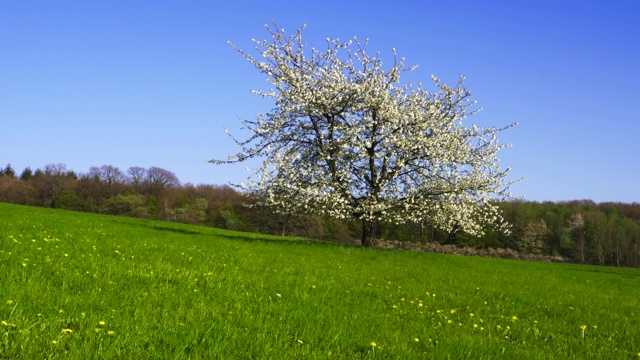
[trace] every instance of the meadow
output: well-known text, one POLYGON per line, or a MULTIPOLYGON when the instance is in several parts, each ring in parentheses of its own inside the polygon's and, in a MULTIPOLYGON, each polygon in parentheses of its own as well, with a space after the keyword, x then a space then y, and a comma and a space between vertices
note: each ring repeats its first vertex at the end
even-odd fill
POLYGON ((0 202, 0 359, 342 359, 365 358, 400 359, 424 358, 445 359, 640 359, 640 269, 544 263, 353 247, 296 238, 287 238, 171 223, 5 204, 0 202))

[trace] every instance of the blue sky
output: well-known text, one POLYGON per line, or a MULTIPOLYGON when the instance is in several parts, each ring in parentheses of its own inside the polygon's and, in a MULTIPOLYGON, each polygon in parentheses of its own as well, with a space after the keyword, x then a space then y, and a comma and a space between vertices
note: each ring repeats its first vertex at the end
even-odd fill
POLYGON ((161 167, 174 172, 182 182, 216 184, 246 181, 246 164, 217 166, 202 161, 222 157, 238 149, 225 135, 224 128, 238 132, 239 118, 250 118, 274 105, 248 92, 252 89, 269 88, 262 75, 225 43, 229 40, 248 51, 252 47, 251 38, 263 39, 269 36, 262 25, 273 20, 290 32, 306 22, 305 39, 310 45, 323 46, 325 37, 370 38, 368 49, 389 57, 393 46, 408 64, 419 64, 418 69, 404 76, 403 81, 428 83, 430 73, 453 84, 459 74, 466 75, 466 84, 483 110, 468 122, 501 127, 517 120, 521 125, 502 134, 501 141, 514 146, 500 152, 501 167, 512 166, 511 178, 526 178, 511 188, 513 193, 535 201, 582 200, 640 202, 640 114, 640 1, 278 1, 69 1, 0 1, 0 167, 10 163, 18 173, 28 166, 35 169, 50 163, 63 163, 78 173, 88 172, 90 166, 113 165, 125 170, 131 166, 161 167))

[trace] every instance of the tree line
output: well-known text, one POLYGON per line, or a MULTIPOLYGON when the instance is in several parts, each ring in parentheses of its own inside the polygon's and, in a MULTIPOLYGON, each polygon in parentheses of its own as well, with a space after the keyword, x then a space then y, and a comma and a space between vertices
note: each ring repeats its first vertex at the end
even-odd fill
MULTIPOLYGON (((112 165, 92 166, 87 173, 77 173, 67 168, 65 164, 48 164, 40 169, 26 168, 19 174, 9 165, 0 170, 0 201, 19 204, 212 226, 235 230, 307 237, 336 242, 357 244, 362 234, 362 223, 358 221, 345 221, 316 216, 301 216, 279 214, 269 207, 260 206, 259 196, 239 192, 227 185, 182 184, 173 172, 157 167, 146 168, 135 166, 124 171, 112 165)), ((375 239, 380 244, 391 241, 397 243, 438 244, 447 250, 464 248, 481 250, 504 249, 510 250, 499 254, 526 254, 543 258, 587 264, 634 267, 640 267, 640 203, 596 203, 590 200, 576 200, 565 202, 504 201, 496 203, 511 229, 508 233, 490 230, 480 237, 467 234, 461 231, 443 231, 428 222, 401 224, 378 223, 375 227, 375 239)))

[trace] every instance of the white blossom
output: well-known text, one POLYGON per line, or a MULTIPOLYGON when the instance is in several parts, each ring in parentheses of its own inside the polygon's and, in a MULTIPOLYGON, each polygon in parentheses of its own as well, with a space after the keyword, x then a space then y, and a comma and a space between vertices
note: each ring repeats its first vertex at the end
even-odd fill
MULTIPOLYGON (((271 35, 271 42, 254 40, 260 60, 230 44, 267 77, 273 88, 268 92, 258 90, 253 92, 276 101, 274 109, 251 120, 242 120, 243 127, 253 134, 242 142, 229 135, 243 149, 226 160, 211 160, 212 163, 236 162, 259 156, 263 161, 243 188, 262 195, 262 203, 284 213, 307 213, 343 219, 361 219, 365 225, 381 220, 394 223, 427 222, 447 231, 459 230, 480 236, 488 224, 506 232, 508 228, 493 200, 511 197, 508 191, 513 182, 506 181, 507 170, 500 170, 496 153, 509 145, 498 144, 497 134, 517 124, 501 128, 467 127, 462 122, 477 111, 461 76, 453 89, 431 74, 436 90, 431 92, 418 85, 400 84, 400 73, 416 68, 405 68, 403 57, 385 71, 378 55, 370 56, 355 37, 351 43, 327 38, 327 48, 323 52, 314 48, 305 56, 301 30, 289 37, 274 24, 267 28, 271 35)), ((371 241, 363 236, 363 246, 371 241)))

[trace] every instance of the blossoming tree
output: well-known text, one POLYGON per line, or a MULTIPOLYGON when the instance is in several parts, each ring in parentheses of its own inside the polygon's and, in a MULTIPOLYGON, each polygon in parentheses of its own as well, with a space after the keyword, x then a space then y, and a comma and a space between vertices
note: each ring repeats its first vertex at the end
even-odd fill
POLYGON ((463 125, 463 120, 476 111, 469 108, 474 105, 462 77, 453 89, 431 75, 437 91, 431 92, 420 85, 400 84, 400 74, 414 69, 404 67, 404 58, 398 60, 393 49, 394 65, 385 70, 378 53, 372 56, 365 51, 365 44, 355 39, 345 42, 327 38, 327 50, 307 49, 302 39, 304 26, 289 36, 274 23, 265 26, 271 35, 270 41, 254 41, 258 54, 254 56, 229 43, 261 72, 274 87, 268 91, 254 90, 256 94, 275 100, 275 109, 252 120, 242 120, 243 127, 252 133, 245 141, 232 138, 242 149, 225 160, 210 160, 214 164, 238 162, 257 157, 263 160, 246 184, 240 184, 244 189, 261 195, 262 203, 284 213, 321 215, 342 219, 363 221, 362 246, 372 244, 376 222, 414 223, 427 222, 447 231, 458 230, 480 235, 488 225, 506 231, 507 227, 493 200, 510 197, 507 191, 513 182, 506 181, 507 170, 500 170, 496 153, 507 145, 498 144, 496 134, 516 124, 499 129, 463 125))

